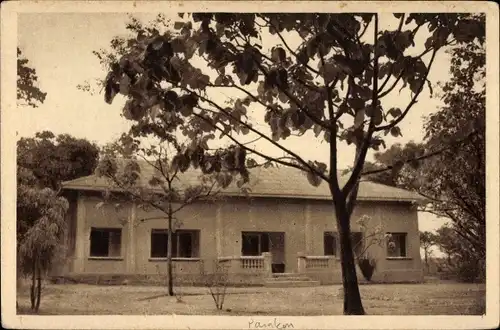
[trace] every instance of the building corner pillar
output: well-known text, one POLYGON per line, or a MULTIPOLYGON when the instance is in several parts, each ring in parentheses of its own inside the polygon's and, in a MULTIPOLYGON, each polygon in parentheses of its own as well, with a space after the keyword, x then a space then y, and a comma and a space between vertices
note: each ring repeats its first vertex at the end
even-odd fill
POLYGON ((85 200, 83 193, 78 193, 77 198, 76 226, 75 257, 73 267, 73 272, 78 273, 83 273, 85 269, 86 248, 89 239, 90 239, 88 231, 86 219, 85 200))
POLYGON ((311 206, 309 202, 310 201, 307 201, 305 207, 305 231, 304 229, 305 237, 305 254, 307 255, 311 255, 313 251, 313 242, 312 227, 311 220, 312 222, 311 215, 311 206))
POLYGON ((223 256, 222 246, 223 244, 223 225, 221 205, 220 203, 217 203, 216 211, 215 228, 215 232, 216 254, 216 258, 219 258, 223 256))
POLYGON ((130 273, 135 273, 136 269, 136 238, 135 231, 137 224, 137 207, 136 203, 132 203, 129 209, 129 212, 127 224, 127 250, 126 248, 127 272, 130 273))

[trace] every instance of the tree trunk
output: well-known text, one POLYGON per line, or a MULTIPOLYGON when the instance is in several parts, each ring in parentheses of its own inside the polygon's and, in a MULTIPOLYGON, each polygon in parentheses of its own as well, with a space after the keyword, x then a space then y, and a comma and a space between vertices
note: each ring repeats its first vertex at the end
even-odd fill
POLYGON ((41 298, 41 277, 42 277, 40 264, 38 261, 37 266, 37 283, 36 298, 35 311, 38 312, 40 306, 41 298))
POLYGON ((167 280, 168 292, 169 296, 173 296, 174 295, 173 288, 173 280, 172 259, 172 239, 173 235, 172 234, 172 213, 171 206, 169 203, 168 224, 168 231, 167 252, 167 274, 168 278, 167 280))
POLYGON ((32 280, 30 290, 30 295, 31 309, 34 310, 35 308, 35 294, 36 276, 36 258, 34 257, 32 261, 32 280))
POLYGON ((425 263, 426 267, 427 275, 429 275, 430 271, 430 269, 428 261, 428 249, 426 248, 425 247, 424 252, 425 263))
POLYGON ((344 307, 343 309, 344 315, 365 315, 365 314, 360 295, 356 272, 356 266, 352 247, 350 225, 350 217, 345 208, 341 205, 337 204, 335 208, 336 210, 337 224, 339 231, 340 240, 341 260, 342 279, 344 295, 344 307))

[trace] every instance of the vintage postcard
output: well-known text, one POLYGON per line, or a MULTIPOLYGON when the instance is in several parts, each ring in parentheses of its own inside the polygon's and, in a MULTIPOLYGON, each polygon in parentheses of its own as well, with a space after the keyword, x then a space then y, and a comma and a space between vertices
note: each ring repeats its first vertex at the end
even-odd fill
POLYGON ((16 329, 491 329, 499 326, 499 11, 494 2, 478 1, 7 1, 1 3, 1 195, 2 327, 16 329))

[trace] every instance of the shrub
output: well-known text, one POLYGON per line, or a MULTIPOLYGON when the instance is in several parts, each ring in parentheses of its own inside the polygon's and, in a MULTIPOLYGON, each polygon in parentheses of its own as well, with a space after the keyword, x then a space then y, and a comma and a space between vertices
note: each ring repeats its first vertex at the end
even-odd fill
POLYGON ((214 301, 215 305, 218 310, 222 310, 224 303, 227 290, 228 282, 228 270, 224 265, 217 261, 214 261, 214 272, 211 274, 203 274, 204 281, 204 285, 208 288, 211 295, 214 301))
POLYGON ((477 280, 482 281, 484 276, 484 270, 483 272, 482 262, 478 260, 463 260, 456 266, 456 272, 458 280, 463 282, 470 283, 477 281, 477 280))
POLYGON ((370 258, 365 256, 358 258, 358 264, 361 271, 364 277, 367 281, 371 281, 371 279, 374 273, 376 266, 376 261, 374 258, 370 258))

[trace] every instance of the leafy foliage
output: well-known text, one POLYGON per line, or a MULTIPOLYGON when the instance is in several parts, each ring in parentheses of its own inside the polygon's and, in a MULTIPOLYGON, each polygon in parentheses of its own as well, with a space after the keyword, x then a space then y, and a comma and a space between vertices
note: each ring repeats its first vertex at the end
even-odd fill
MULTIPOLYGON (((438 51, 445 46, 484 41, 484 24, 467 14, 393 14, 399 22, 396 30, 379 29, 379 14, 257 13, 194 13, 189 15, 179 14, 180 20, 172 24, 161 17, 146 26, 134 19, 126 26, 133 34, 125 40, 118 38, 112 40, 110 52, 97 52, 98 57, 107 67, 108 74, 104 81, 106 102, 111 103, 119 93, 127 99, 122 115, 136 123, 131 132, 137 136, 151 134, 163 140, 167 140, 175 128, 179 128, 183 136, 198 141, 190 146, 192 152, 201 147, 206 151, 200 165, 206 174, 220 171, 225 152, 209 153, 205 143, 219 137, 231 141, 232 145, 224 151, 239 149, 237 170, 245 176, 244 159, 250 154, 270 162, 301 169, 306 174, 310 183, 316 186, 324 181, 329 185, 336 211, 337 223, 341 233, 342 269, 345 289, 344 310, 345 314, 364 314, 357 284, 350 237, 349 220, 356 202, 358 184, 368 150, 385 146, 384 135, 401 136, 399 124, 405 117, 428 82, 429 71, 438 51), (302 136, 308 132, 330 145, 330 164, 305 160, 296 153, 284 147, 281 142, 292 136, 302 136), (337 144, 342 142, 356 147, 356 156, 351 175, 344 187, 339 187, 337 175, 337 144), (400 83, 411 92, 411 100, 403 110, 386 106, 380 101, 400 83), (274 157, 242 144, 242 137, 249 134, 285 153, 283 157, 274 157), (265 129, 258 128, 249 113, 260 108, 263 116, 256 124, 265 125, 265 129), (421 31, 429 36, 423 45, 415 45, 415 35, 421 31), (219 102, 222 90, 230 90, 239 96, 219 102), (364 36, 370 24, 374 32, 373 36, 364 36), (423 50, 416 55, 411 55, 410 48, 423 50), (268 48, 264 40, 272 40, 273 46, 268 48)), ((180 162, 185 168, 188 162, 180 162)))
POLYGON ((426 266, 427 272, 429 272, 429 258, 431 254, 431 247, 436 245, 437 243, 437 238, 436 234, 433 233, 428 231, 423 231, 425 232, 420 232, 420 245, 422 249, 423 247, 424 253, 425 264, 426 266))
POLYGON ((28 106, 35 107, 40 103, 43 103, 45 99, 47 94, 43 92, 35 85, 38 81, 38 77, 35 69, 31 68, 28 63, 28 59, 24 58, 20 49, 18 47, 17 52, 17 97, 18 101, 24 101, 28 106))
POLYGON ((20 139, 17 144, 17 161, 18 167, 29 170, 39 186, 58 190, 61 182, 92 174, 97 165, 99 150, 97 146, 84 139, 78 139, 66 134, 61 134, 56 136, 50 131, 37 132, 34 137, 20 139))
POLYGON ((475 248, 471 242, 462 238, 454 226, 445 225, 437 230, 436 243, 442 252, 446 253, 447 259, 447 265, 460 281, 471 282, 478 280, 484 281, 486 268, 485 259, 478 256, 477 252, 473 249, 475 248))
POLYGON ((420 232, 420 236, 419 234, 420 239, 420 243, 421 245, 426 251, 436 244, 437 238, 435 234, 431 232, 427 231, 423 231, 425 232, 420 232))
POLYGON ((366 162, 364 167, 363 174, 364 178, 374 182, 392 186, 403 186, 404 188, 411 189, 417 184, 420 177, 417 171, 420 167, 422 162, 418 158, 426 156, 426 150, 424 144, 411 141, 403 146, 398 143, 394 144, 383 152, 377 152, 374 154, 375 162, 366 162), (370 172, 374 174, 364 174, 370 172))
MULTIPOLYGON (((473 257, 468 256, 469 251, 477 260, 484 260, 485 256, 485 59, 485 48, 483 42, 474 42, 455 46, 449 50, 452 56, 450 81, 440 84, 440 88, 445 106, 427 118, 425 125, 426 137, 425 143, 419 146, 418 154, 432 155, 413 167, 406 165, 394 172, 390 179, 379 176, 379 180, 384 181, 417 191, 429 200, 429 204, 421 207, 422 211, 430 212, 440 217, 450 218, 452 224, 449 230, 454 230, 456 235, 444 235, 465 242, 456 242, 468 250, 467 255, 463 255, 465 263, 473 257)), ((392 148, 376 156, 378 163, 374 166, 383 167, 411 156, 415 149, 415 144, 408 144, 403 147, 392 148)), ((482 17, 473 16, 473 20, 482 21, 482 17)))
POLYGON ((21 138, 17 144, 17 226, 18 276, 31 274, 32 278, 31 298, 32 304, 32 309, 38 310, 41 297, 41 278, 52 265, 64 257, 63 245, 61 241, 64 237, 66 225, 65 220, 65 214, 68 208, 68 203, 66 199, 58 195, 61 181, 72 179, 92 173, 96 165, 98 153, 97 147, 85 140, 74 138, 68 135, 60 135, 56 137, 53 133, 45 131, 38 133, 32 138, 21 138))
POLYGON ((54 191, 48 188, 41 189, 31 188, 25 185, 19 185, 18 190, 18 204, 17 208, 21 212, 20 216, 28 220, 25 222, 18 222, 19 252, 21 256, 21 269, 28 270, 34 260, 40 263, 41 268, 45 270, 49 268, 56 251, 60 246, 60 240, 64 234, 65 224, 65 220, 64 216, 68 207, 68 203, 65 198, 57 196, 54 191))

